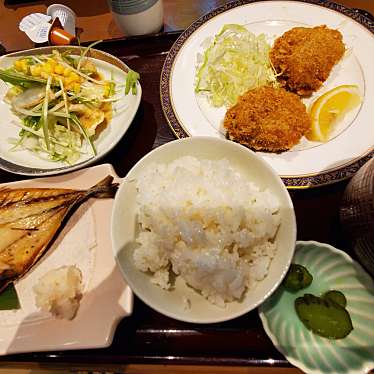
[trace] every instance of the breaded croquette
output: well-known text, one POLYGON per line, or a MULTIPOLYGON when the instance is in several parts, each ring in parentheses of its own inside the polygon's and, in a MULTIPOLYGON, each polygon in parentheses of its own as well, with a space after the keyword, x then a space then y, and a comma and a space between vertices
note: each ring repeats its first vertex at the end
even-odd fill
POLYGON ((224 121, 224 126, 227 138, 242 144, 257 151, 279 152, 284 151, 289 149, 299 142, 300 138, 310 129, 311 122, 305 106, 296 94, 289 92, 282 88, 276 88, 268 86, 251 89, 239 98, 237 104, 230 108, 226 113, 224 121))
POLYGON ((298 27, 294 28, 284 33, 283 35, 276 39, 270 53, 270 59, 276 71, 279 75, 278 80, 284 88, 296 93, 301 96, 309 96, 315 91, 319 89, 322 84, 328 77, 335 64, 341 59, 345 52, 345 46, 342 40, 342 35, 339 31, 327 28, 326 26, 312 27, 314 28, 298 27))

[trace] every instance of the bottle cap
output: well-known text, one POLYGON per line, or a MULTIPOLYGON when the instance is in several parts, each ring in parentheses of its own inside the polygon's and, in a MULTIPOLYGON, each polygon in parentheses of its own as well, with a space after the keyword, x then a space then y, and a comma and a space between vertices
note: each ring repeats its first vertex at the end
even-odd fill
POLYGON ((48 40, 49 44, 54 45, 68 45, 75 44, 77 41, 76 37, 65 30, 64 29, 58 17, 54 19, 50 28, 48 36, 48 40))
POLYGON ((47 9, 47 15, 54 19, 58 17, 62 25, 63 29, 69 33, 70 34, 74 36, 76 35, 75 31, 76 19, 76 15, 74 11, 70 8, 64 5, 60 4, 52 4, 54 5, 50 5, 47 9))

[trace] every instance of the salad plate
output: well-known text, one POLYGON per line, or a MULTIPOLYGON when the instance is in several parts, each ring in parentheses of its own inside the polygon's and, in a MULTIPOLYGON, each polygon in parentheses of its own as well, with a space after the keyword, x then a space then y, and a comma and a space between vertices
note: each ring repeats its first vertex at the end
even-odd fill
MULTIPOLYGON (((134 83, 136 88, 125 94, 126 79, 130 68, 119 59, 105 52, 90 48, 85 56, 86 60, 95 67, 100 80, 114 83, 114 89, 113 98, 109 98, 103 100, 111 104, 108 116, 98 125, 94 134, 88 134, 89 138, 82 136, 82 145, 79 154, 70 162, 62 157, 56 159, 55 155, 50 156, 45 153, 34 151, 33 144, 24 142, 21 146, 17 145, 21 137, 20 132, 27 124, 21 117, 30 114, 30 110, 24 111, 25 115, 15 112, 7 99, 9 88, 13 86, 0 79, 0 122, 3 129, 3 135, 0 140, 0 168, 16 174, 35 176, 42 176, 59 174, 85 167, 96 162, 112 150, 125 134, 129 127, 136 113, 140 103, 142 92, 139 82, 134 83), (89 146, 91 141, 94 146, 89 146)), ((0 69, 7 69, 15 66, 15 62, 23 58, 29 58, 38 62, 38 56, 50 55, 55 51, 62 55, 77 59, 86 49, 78 46, 60 47, 55 46, 38 48, 13 53, 0 57, 0 69)), ((93 106, 94 99, 100 104, 104 97, 95 94, 94 79, 81 79, 81 86, 87 86, 91 83, 94 88, 90 88, 90 93, 94 98, 92 102, 88 102, 86 97, 80 97, 81 93, 76 94, 77 98, 72 104, 77 108, 84 106, 93 106)), ((68 141, 63 138, 55 138, 56 144, 62 144, 68 141)), ((66 109, 63 105, 58 111, 65 114, 63 110, 70 110, 71 106, 66 109)), ((92 119, 92 111, 83 114, 92 119)), ((71 93, 66 86, 66 94, 71 98, 71 93)), ((96 87, 105 89, 105 84, 96 87)), ((71 119, 69 126, 73 126, 71 119)), ((63 77, 63 73, 57 77, 63 77)), ((70 67, 65 63, 65 67, 70 67)))
MULTIPOLYGON (((117 325, 122 318, 131 315, 133 306, 133 295, 128 285, 122 278, 111 252, 110 237, 110 216, 114 199, 89 199, 76 210, 47 252, 24 277, 17 281, 15 285, 21 308, 14 310, 0 310, 0 355, 27 352, 80 349, 105 347, 110 345, 117 325), (57 319, 50 314, 40 310, 35 305, 34 286, 43 275, 50 270, 63 266, 76 266, 81 270, 83 287, 82 297, 77 314, 73 320, 57 319)), ((13 188, 63 188, 84 189, 109 175, 113 176, 116 182, 120 181, 110 164, 104 164, 64 175, 20 181, 1 185, 13 188)))
POLYGON ((274 345, 291 363, 307 373, 314 374, 328 373, 351 374, 367 373, 374 368, 374 318, 372 313, 374 306, 374 284, 372 279, 358 263, 351 259, 348 254, 329 245, 312 241, 299 241, 296 245, 296 249, 292 263, 303 265, 314 278, 310 286, 294 293, 286 291, 282 284, 273 295, 260 306, 259 313, 264 328, 274 345), (306 328, 297 316, 294 306, 295 299, 307 293, 319 296, 329 290, 337 290, 343 293, 347 301, 346 307, 352 321, 353 329, 344 339, 330 339, 318 336, 306 328))
POLYGON ((176 41, 166 59, 162 71, 160 89, 161 101, 164 113, 169 125, 177 137, 206 136, 225 138, 225 133, 222 125, 227 107, 214 107, 205 96, 195 91, 199 69, 204 59, 204 54, 216 35, 221 31, 224 25, 231 24, 241 25, 257 36, 263 34, 270 45, 285 32, 295 27, 311 27, 325 25, 330 28, 340 30, 346 47, 346 53, 333 69, 329 77, 318 91, 303 101, 307 108, 319 97, 334 88, 343 85, 357 85, 362 101, 358 107, 346 114, 329 141, 324 143, 309 141, 303 137, 298 144, 289 150, 281 153, 258 152, 274 168, 289 188, 307 188, 333 183, 352 176, 373 154, 374 134, 370 125, 374 110, 368 99, 374 94, 374 74, 371 67, 371 57, 374 52, 374 27, 370 20, 341 5, 326 1, 264 1, 238 0, 227 4, 205 15, 190 26, 176 41))

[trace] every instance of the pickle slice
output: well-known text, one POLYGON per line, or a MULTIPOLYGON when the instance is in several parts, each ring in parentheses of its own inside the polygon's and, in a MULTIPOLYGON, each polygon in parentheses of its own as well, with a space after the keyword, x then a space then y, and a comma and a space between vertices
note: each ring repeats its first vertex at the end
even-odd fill
POLYGON ((342 307, 345 308, 347 304, 347 301, 345 296, 342 292, 335 290, 331 290, 329 291, 328 291, 322 295, 322 298, 328 299, 338 304, 342 307))
POLYGON ((349 314, 345 308, 328 298, 321 298, 310 294, 306 294, 302 297, 300 297, 295 300, 295 306, 296 312, 300 320, 302 321, 306 328, 319 335, 331 339, 341 339, 346 337, 353 329, 352 321, 349 314))
POLYGON ((308 287, 312 283, 313 277, 305 267, 301 265, 297 264, 291 264, 290 268, 283 282, 284 287, 291 292, 296 292, 302 289, 308 287))

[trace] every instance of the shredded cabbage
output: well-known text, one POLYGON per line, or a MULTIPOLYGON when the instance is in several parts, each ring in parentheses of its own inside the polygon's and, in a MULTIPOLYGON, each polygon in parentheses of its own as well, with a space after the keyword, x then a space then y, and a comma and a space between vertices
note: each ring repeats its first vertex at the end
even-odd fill
POLYGON ((197 72, 196 81, 195 92, 207 94, 209 100, 213 106, 218 107, 225 105, 229 107, 235 104, 239 96, 251 89, 265 85, 276 85, 276 74, 270 60, 269 56, 270 46, 267 42, 264 34, 257 36, 250 32, 243 26, 235 24, 225 24, 222 29, 215 37, 213 42, 206 50, 203 56, 203 61, 197 72))
POLYGON ((56 161, 63 161, 71 165, 78 161, 82 152, 82 141, 78 132, 71 131, 63 125, 58 125, 55 118, 50 118, 50 123, 54 121, 54 125, 50 129, 49 136, 50 146, 48 150, 41 124, 41 121, 32 117, 27 117, 23 119, 23 124, 17 123, 18 126, 22 128, 19 139, 10 139, 10 141, 14 146, 11 150, 16 150, 17 148, 26 149, 31 151, 41 158, 56 161))

